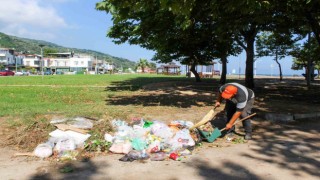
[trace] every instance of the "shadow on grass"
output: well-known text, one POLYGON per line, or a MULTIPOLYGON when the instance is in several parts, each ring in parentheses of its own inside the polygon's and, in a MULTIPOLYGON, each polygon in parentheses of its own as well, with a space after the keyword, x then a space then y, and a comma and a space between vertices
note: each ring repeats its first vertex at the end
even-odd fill
POLYGON ((133 93, 122 95, 122 94, 109 96, 106 100, 106 104, 117 105, 130 105, 153 106, 173 106, 183 108, 187 108, 193 106, 204 106, 213 105, 213 99, 212 95, 218 87, 218 81, 215 79, 206 79, 202 82, 196 83, 194 79, 178 78, 161 78, 137 78, 126 81, 115 82, 105 89, 107 92, 134 91, 133 93))

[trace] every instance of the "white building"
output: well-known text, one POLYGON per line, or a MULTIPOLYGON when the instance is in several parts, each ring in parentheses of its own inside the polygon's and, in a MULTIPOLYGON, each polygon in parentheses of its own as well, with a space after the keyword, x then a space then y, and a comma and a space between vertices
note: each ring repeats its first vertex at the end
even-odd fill
POLYGON ((14 51, 13 49, 5 48, 0 48, 0 63, 6 66, 10 65, 15 64, 14 57, 14 51))
POLYGON ((26 67, 34 68, 38 70, 40 70, 41 65, 40 61, 41 63, 41 55, 33 54, 25 54, 23 60, 23 65, 26 67))
POLYGON ((14 49, 6 48, 0 48, 0 64, 6 67, 6 69, 15 70, 23 65, 23 56, 19 54, 14 52, 14 49))
POLYGON ((44 69, 46 70, 50 70, 54 73, 61 72, 81 72, 88 71, 92 66, 93 59, 91 56, 85 55, 75 55, 70 52, 66 52, 68 53, 49 53, 48 56, 43 58, 44 62, 44 69))

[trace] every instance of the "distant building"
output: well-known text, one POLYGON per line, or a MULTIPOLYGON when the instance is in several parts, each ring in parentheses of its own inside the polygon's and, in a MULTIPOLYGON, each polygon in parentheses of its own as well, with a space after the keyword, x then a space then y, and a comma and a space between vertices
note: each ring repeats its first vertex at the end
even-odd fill
POLYGON ((0 48, 0 64, 4 66, 5 66, 6 69, 14 70, 18 67, 21 67, 23 64, 23 56, 21 54, 15 53, 14 49, 6 48, 0 48))
POLYGON ((180 75, 180 66, 175 64, 176 63, 171 62, 171 63, 165 65, 161 65, 161 66, 157 68, 157 74, 173 75, 180 75))
POLYGON ((30 69, 33 68, 40 71, 41 65, 40 67, 41 63, 40 65, 41 59, 41 55, 33 54, 24 54, 23 57, 23 63, 24 67, 26 67, 30 69))
POLYGON ((35 54, 23 54, 15 53, 14 49, 4 48, 0 48, 0 65, 4 65, 5 69, 16 70, 21 70, 22 68, 29 71, 30 70, 34 71, 33 73, 50 71, 52 74, 57 73, 63 73, 72 72, 74 73, 79 72, 83 73, 84 72, 94 71, 96 73, 102 73, 113 72, 115 68, 114 65, 103 60, 95 60, 92 56, 85 54, 74 54, 73 52, 57 53, 50 53, 46 55, 46 57, 41 58, 41 55, 35 54))
POLYGON ((93 58, 93 57, 86 55, 75 55, 75 54, 71 52, 67 52, 65 53, 49 53, 46 58, 45 56, 43 59, 43 65, 46 70, 50 70, 54 73, 61 72, 81 72, 88 71, 92 68, 93 58))
MULTIPOLYGON (((215 76, 215 75, 220 76, 220 71, 214 69, 214 65, 217 63, 213 61, 211 63, 200 65, 195 66, 195 69, 198 73, 201 79, 202 78, 211 78, 215 76)), ((190 70, 190 66, 188 65, 186 65, 186 75, 189 77, 194 77, 194 75, 190 70)))

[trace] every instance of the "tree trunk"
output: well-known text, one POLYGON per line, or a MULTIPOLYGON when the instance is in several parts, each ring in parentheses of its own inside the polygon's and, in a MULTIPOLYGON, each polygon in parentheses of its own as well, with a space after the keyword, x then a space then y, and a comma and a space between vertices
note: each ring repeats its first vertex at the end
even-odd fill
POLYGON ((281 65, 276 58, 276 63, 278 64, 279 70, 279 80, 282 81, 283 79, 283 77, 281 65))
MULTIPOLYGON (((307 63, 307 66, 306 71, 307 69, 306 75, 307 85, 308 89, 310 89, 311 79, 311 67, 312 61, 310 55, 309 55, 307 63)), ((310 31, 308 34, 308 48, 310 51, 310 45, 311 47, 310 42, 310 31)))
POLYGON ((221 58, 222 66, 222 70, 219 84, 222 85, 226 83, 226 79, 227 67, 227 58, 228 57, 224 56, 222 57, 221 58))
POLYGON ((311 27, 314 34, 319 45, 320 47, 320 27, 319 23, 316 19, 312 14, 311 12, 307 11, 306 14, 306 19, 308 20, 309 24, 311 27))
POLYGON ((199 75, 195 69, 196 64, 197 63, 193 62, 192 63, 190 70, 195 76, 196 80, 196 82, 201 82, 200 76, 199 75))
POLYGON ((246 60, 245 79, 245 86, 251 89, 255 88, 254 87, 254 73, 253 75, 254 69, 254 43, 257 32, 257 29, 255 25, 253 24, 252 24, 249 30, 240 32, 243 37, 244 37, 244 41, 246 42, 246 47, 241 41, 237 40, 238 44, 243 48, 245 49, 246 53, 246 60))
POLYGON ((279 69, 279 80, 282 81, 283 79, 282 71, 281 66, 281 65, 278 61, 278 51, 276 51, 276 53, 275 60, 278 65, 279 69))
POLYGON ((246 61, 245 78, 245 84, 247 88, 253 89, 254 87, 254 80, 253 73, 254 67, 253 69, 254 59, 254 40, 255 40, 253 35, 249 35, 246 39, 247 39, 246 57, 246 61))

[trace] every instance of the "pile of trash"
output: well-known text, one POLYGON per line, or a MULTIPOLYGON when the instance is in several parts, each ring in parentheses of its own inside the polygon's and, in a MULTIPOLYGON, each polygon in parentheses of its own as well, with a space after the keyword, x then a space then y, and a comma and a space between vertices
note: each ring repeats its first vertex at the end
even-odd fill
POLYGON ((193 126, 193 122, 179 120, 173 121, 168 125, 160 121, 147 121, 141 120, 135 121, 130 127, 125 121, 119 120, 113 120, 112 124, 116 131, 113 135, 109 134, 105 134, 105 140, 113 143, 112 144, 109 150, 110 152, 124 154, 126 155, 119 160, 122 161, 131 161, 143 159, 149 159, 156 161, 160 161, 169 158, 176 160, 180 160, 182 156, 187 156, 192 154, 192 151, 201 138, 200 138, 198 133, 190 133, 189 128, 193 126))
POLYGON ((47 142, 38 145, 34 150, 33 155, 42 158, 46 158, 51 156, 54 154, 60 159, 74 159, 78 154, 77 149, 82 149, 90 151, 93 145, 102 145, 98 148, 104 147, 106 151, 119 154, 125 154, 119 161, 129 161, 149 159, 153 161, 161 161, 166 159, 181 160, 181 158, 192 154, 195 145, 201 142, 201 138, 197 129, 190 131, 189 129, 194 125, 192 122, 180 120, 173 121, 167 124, 157 120, 151 121, 140 119, 132 121, 130 125, 125 121, 116 119, 111 122, 114 129, 114 133, 108 133, 104 134, 104 140, 99 140, 99 139, 88 142, 86 142, 91 135, 87 132, 93 127, 93 123, 89 119, 78 117, 74 119, 51 120, 53 121, 49 122, 58 128, 50 133, 49 132, 50 137, 47 142))

